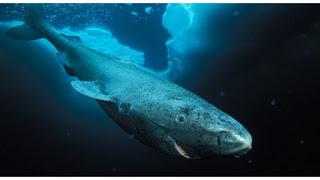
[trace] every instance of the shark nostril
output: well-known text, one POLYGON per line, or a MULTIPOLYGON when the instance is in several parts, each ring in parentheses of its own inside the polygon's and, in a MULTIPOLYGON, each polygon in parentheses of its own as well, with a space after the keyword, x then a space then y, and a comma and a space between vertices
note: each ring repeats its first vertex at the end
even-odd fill
POLYGON ((217 142, 220 147, 221 143, 220 136, 217 136, 217 142))

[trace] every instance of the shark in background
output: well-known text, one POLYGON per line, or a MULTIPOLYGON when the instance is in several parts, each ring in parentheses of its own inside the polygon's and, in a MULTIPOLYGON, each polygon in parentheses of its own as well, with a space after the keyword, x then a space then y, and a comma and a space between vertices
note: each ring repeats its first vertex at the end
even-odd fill
POLYGON ((158 74, 120 57, 103 54, 87 47, 81 42, 81 38, 60 33, 51 26, 45 22, 42 15, 44 10, 41 5, 28 5, 25 17, 25 24, 20 26, 14 27, 7 31, 7 35, 13 38, 21 40, 33 40, 44 38, 48 40, 64 57, 63 65, 67 73, 71 76, 78 78, 78 80, 72 81, 71 85, 76 91, 97 101, 108 115, 120 126, 127 132, 133 135, 137 140, 158 150, 169 154, 190 159, 205 158, 218 154, 226 155, 231 154, 243 154, 252 148, 252 138, 249 132, 237 121, 233 118, 193 93, 169 81, 158 74))

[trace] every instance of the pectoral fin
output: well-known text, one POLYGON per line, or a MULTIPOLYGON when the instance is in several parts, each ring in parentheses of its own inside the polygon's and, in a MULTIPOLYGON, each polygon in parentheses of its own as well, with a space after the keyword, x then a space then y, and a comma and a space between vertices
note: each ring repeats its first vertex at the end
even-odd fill
POLYGON ((112 97, 104 92, 104 89, 100 82, 94 81, 72 81, 71 84, 72 87, 78 92, 84 95, 98 100, 107 101, 114 101, 112 97))

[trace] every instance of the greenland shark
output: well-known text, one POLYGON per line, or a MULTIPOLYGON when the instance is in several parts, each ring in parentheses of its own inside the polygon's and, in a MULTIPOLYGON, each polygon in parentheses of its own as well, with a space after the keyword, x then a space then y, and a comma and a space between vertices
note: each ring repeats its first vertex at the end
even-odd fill
POLYGON ((206 158, 216 155, 239 155, 244 154, 252 148, 252 139, 250 134, 247 129, 232 117, 228 115, 195 94, 164 78, 152 71, 131 62, 109 54, 103 54, 87 47, 82 43, 80 37, 61 34, 44 20, 43 15, 44 9, 42 5, 28 5, 25 17, 25 24, 11 28, 7 32, 7 36, 21 40, 33 40, 44 38, 48 40, 65 57, 62 63, 67 73, 71 76, 77 77, 70 83, 74 90, 90 98, 95 99, 109 116, 128 133, 141 142, 155 149, 168 154, 189 159, 206 158))

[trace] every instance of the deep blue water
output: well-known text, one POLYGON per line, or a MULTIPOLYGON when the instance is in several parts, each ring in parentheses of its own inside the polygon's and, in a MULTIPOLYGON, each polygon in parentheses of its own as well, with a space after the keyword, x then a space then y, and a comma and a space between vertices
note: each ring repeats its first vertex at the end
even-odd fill
MULTIPOLYGON (((85 5, 73 4, 57 4, 55 5, 48 5, 46 13, 47 18, 56 28, 70 27, 75 29, 79 29, 91 26, 98 26, 102 28, 108 28, 121 43, 128 45, 137 50, 144 51, 146 60, 146 66, 152 67, 157 69, 161 69, 165 68, 167 64, 166 59, 166 47, 164 42, 169 38, 169 35, 162 25, 161 22, 162 15, 165 10, 166 4, 136 4, 132 5, 128 4, 89 4, 85 5), (153 13, 149 14, 145 12, 145 7, 151 7, 153 13), (130 12, 138 12, 137 16, 132 15, 130 12)), ((23 20, 24 14, 24 6, 15 4, 1 5, 1 15, 0 20, 6 21, 11 20, 23 20)))
POLYGON ((248 128, 253 138, 253 149, 246 155, 240 158, 220 156, 209 159, 192 161, 183 159, 177 159, 155 151, 130 137, 108 117, 94 101, 75 92, 69 84, 70 78, 63 70, 55 49, 44 40, 26 42, 9 39, 4 34, 6 29, 13 24, 13 20, 23 21, 24 11, 22 4, 0 4, 0 78, 1 82, 0 95, 1 104, 0 133, 0 175, 168 175, 226 175, 319 175, 318 156, 319 123, 318 118, 319 101, 320 39, 320 5, 228 4, 213 4, 171 5, 170 10, 166 9, 168 4, 58 4, 46 5, 46 18, 55 27, 66 33, 79 35, 88 46, 106 53, 123 54, 133 58, 135 62, 145 61, 141 65, 159 72, 167 70, 169 61, 176 65, 167 76, 173 81, 197 94, 237 119, 248 128), (151 7, 151 12, 146 12, 146 7, 151 7))

